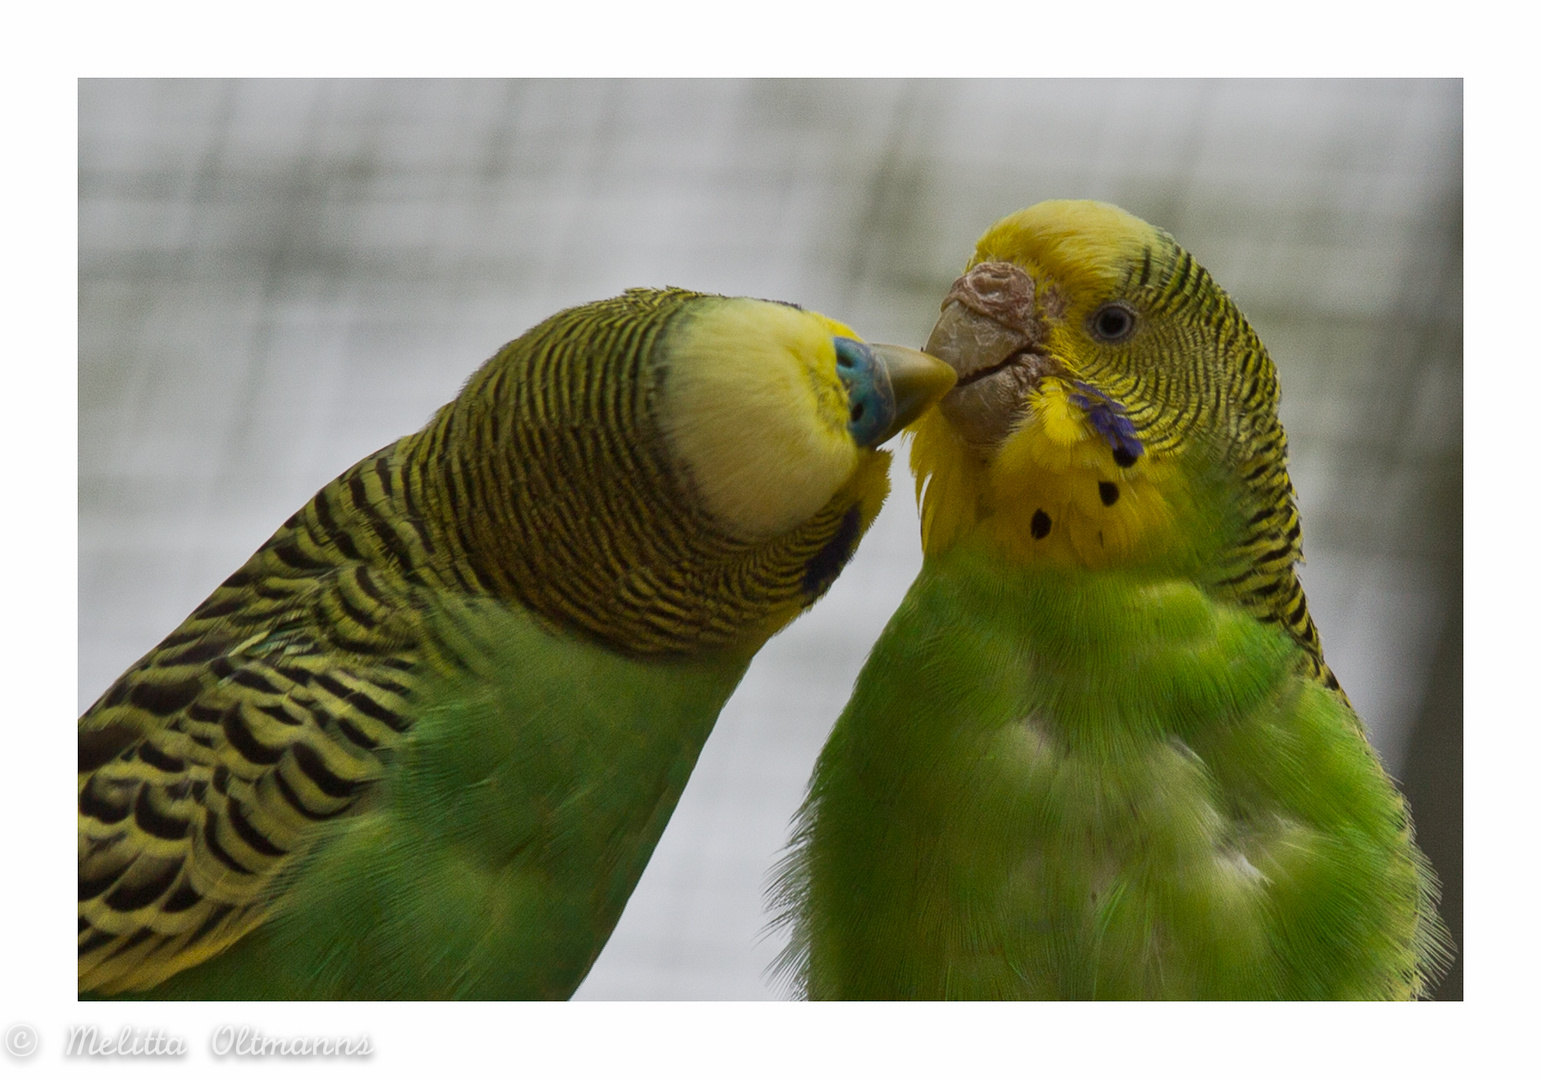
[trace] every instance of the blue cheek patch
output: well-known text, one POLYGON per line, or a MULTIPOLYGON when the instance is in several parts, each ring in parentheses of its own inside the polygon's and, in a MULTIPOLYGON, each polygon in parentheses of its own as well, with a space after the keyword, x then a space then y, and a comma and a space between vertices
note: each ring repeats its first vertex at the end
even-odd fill
POLYGON ((1083 410, 1095 429, 1111 447, 1116 465, 1129 468, 1145 451, 1132 423, 1126 415, 1123 406, 1089 384, 1079 381, 1072 384, 1077 392, 1069 396, 1069 401, 1083 410))
POLYGON ((872 447, 882 440, 895 420, 896 412, 895 396, 887 368, 875 358, 869 346, 862 342, 842 337, 834 337, 837 374, 847 393, 850 413, 848 430, 859 447, 872 447))

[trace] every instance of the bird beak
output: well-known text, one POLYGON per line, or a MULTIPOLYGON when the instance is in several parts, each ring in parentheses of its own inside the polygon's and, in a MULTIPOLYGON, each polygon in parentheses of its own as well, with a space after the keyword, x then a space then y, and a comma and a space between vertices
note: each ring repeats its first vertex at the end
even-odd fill
POLYGON ((1023 269, 1007 262, 979 263, 956 281, 943 303, 941 314, 925 346, 928 352, 946 361, 958 374, 958 383, 940 404, 941 414, 964 442, 988 458, 1013 429, 1022 414, 1027 396, 1046 375, 1060 374, 1064 368, 1046 351, 1044 325, 1037 308, 1035 282, 1023 269))
POLYGON ((948 364, 922 351, 894 345, 870 344, 870 349, 881 371, 886 374, 893 392, 894 412, 892 422, 869 444, 875 447, 893 437, 915 420, 951 390, 958 378, 957 373, 948 364))

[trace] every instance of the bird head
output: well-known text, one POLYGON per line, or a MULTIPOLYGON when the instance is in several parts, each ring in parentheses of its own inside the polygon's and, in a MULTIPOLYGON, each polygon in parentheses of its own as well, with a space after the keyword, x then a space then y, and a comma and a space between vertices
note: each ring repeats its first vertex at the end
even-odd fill
POLYGON ((649 654, 728 650, 748 653, 825 592, 854 551, 887 496, 889 453, 878 448, 950 389, 956 377, 948 366, 915 350, 865 343, 846 325, 789 304, 668 289, 633 289, 619 297, 559 313, 510 344, 479 371, 437 424, 465 433, 458 439, 428 440, 457 454, 480 495, 464 531, 481 577, 564 625, 575 626, 624 651, 649 654))
POLYGON ((1092 568, 1150 561, 1197 567, 1248 540, 1248 519, 1267 508, 1270 527, 1295 525, 1274 367, 1257 336, 1225 293, 1171 236, 1114 206, 1091 201, 1050 201, 1007 216, 982 235, 967 269, 948 292, 925 350, 953 366, 959 382, 917 427, 913 463, 923 504, 923 537, 928 554, 943 550, 983 529, 1019 558, 1092 568))

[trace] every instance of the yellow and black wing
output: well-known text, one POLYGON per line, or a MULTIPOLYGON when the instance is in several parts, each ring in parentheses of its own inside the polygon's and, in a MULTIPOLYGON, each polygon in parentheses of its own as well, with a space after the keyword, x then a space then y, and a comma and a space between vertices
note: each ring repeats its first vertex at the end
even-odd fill
POLYGON ((386 769, 384 756, 410 725, 409 703, 421 652, 421 619, 410 600, 413 590, 400 561, 380 555, 393 541, 369 529, 358 509, 389 475, 388 453, 360 463, 324 489, 156 648, 117 680, 79 721, 78 853, 79 989, 107 993, 143 990, 222 951, 272 914, 282 895, 286 871, 327 835, 330 824, 367 806, 367 792, 386 769))

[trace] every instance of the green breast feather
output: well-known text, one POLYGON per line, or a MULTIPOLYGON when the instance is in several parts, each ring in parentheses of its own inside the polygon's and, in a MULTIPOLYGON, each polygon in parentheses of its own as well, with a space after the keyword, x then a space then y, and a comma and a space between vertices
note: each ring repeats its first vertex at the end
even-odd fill
POLYGON ((1184 584, 1136 573, 1070 575, 1046 569, 1005 577, 989 552, 965 546, 924 571, 873 652, 819 762, 798 874, 782 886, 801 905, 791 962, 810 996, 872 998, 1369 998, 1406 995, 1417 983, 1427 869, 1413 847, 1403 807, 1341 696, 1300 675, 1296 647, 1287 634, 1184 584))

